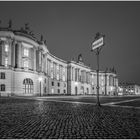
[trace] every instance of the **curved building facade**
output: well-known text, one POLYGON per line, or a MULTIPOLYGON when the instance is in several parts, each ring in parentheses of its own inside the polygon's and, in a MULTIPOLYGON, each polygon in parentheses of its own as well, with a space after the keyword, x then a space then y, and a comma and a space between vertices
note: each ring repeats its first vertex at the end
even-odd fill
MULTIPOLYGON (((39 96, 56 95, 54 94, 61 95, 81 95, 96 94, 96 72, 89 67, 84 65, 82 61, 82 57, 78 57, 78 61, 72 61, 68 62, 61 59, 51 54, 48 50, 46 44, 43 40, 39 41, 29 33, 22 30, 17 31, 13 30, 5 29, 4 28, 0 30, 0 95, 3 96, 11 95, 26 96, 39 96)), ((99 72, 100 90, 100 94, 107 95, 113 95, 117 94, 118 84, 117 74, 110 72, 99 72)))

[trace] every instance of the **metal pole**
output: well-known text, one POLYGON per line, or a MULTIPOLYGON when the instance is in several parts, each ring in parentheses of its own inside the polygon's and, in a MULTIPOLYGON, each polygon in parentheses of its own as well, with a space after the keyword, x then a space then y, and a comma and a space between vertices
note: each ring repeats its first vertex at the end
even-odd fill
POLYGON ((40 82, 40 98, 41 96, 41 80, 40 82))
POLYGON ((97 48, 97 54, 96 52, 97 58, 97 88, 96 86, 97 90, 97 106, 100 106, 99 95, 99 87, 100 89, 99 84, 99 48, 97 48))
POLYGON ((107 75, 105 70, 105 95, 107 95, 107 86, 106 88, 107 84, 107 75))

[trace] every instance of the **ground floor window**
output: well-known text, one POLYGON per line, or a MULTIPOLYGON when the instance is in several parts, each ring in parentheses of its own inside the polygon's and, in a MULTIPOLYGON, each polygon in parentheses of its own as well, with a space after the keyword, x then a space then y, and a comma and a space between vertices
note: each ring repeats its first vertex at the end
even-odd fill
POLYGON ((29 94, 33 93, 33 83, 32 79, 28 78, 27 78, 23 80, 24 89, 23 87, 24 91, 25 94, 29 94))
POLYGON ((66 90, 64 90, 64 93, 66 93, 66 90))
POLYGON ((78 93, 78 89, 79 88, 75 87, 75 95, 79 94, 78 93))
POLYGON ((3 91, 5 91, 5 84, 1 84, 0 86, 0 90, 3 91))
POLYGON ((60 89, 58 89, 58 93, 60 93, 60 89))
POLYGON ((46 93, 46 87, 44 87, 44 93, 46 93))
POLYGON ((89 89, 87 87, 87 94, 89 94, 89 89))
POLYGON ((84 88, 85 87, 81 86, 81 94, 84 94, 84 88))
POLYGON ((0 79, 5 79, 5 73, 3 72, 1 72, 0 79))
POLYGON ((54 93, 54 89, 52 87, 51 92, 54 93))

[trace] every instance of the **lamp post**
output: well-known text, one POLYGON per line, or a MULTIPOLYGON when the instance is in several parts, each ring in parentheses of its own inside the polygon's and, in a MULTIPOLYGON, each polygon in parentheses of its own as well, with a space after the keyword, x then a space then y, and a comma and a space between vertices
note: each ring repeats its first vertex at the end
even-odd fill
POLYGON ((104 35, 102 35, 98 32, 99 33, 96 33, 95 39, 92 44, 92 48, 91 51, 94 51, 96 53, 97 59, 97 85, 96 90, 97 88, 97 95, 96 93, 97 97, 97 101, 96 105, 99 106, 100 106, 99 95, 99 87, 100 89, 99 84, 99 56, 101 49, 104 44, 104 40, 102 39, 104 39, 104 35))
POLYGON ((105 74, 105 95, 107 95, 107 71, 108 69, 106 67, 105 74))
POLYGON ((41 96, 41 85, 42 77, 39 77, 40 89, 40 98, 41 96))

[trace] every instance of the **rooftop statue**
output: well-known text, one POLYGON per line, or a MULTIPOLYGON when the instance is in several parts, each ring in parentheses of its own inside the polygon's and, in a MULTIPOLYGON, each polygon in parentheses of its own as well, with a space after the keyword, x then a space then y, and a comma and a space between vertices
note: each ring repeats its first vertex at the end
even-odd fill
POLYGON ((78 62, 83 62, 82 54, 79 54, 78 57, 78 62))
POLYGON ((12 27, 12 20, 10 19, 8 23, 9 26, 7 27, 11 29, 12 27))

